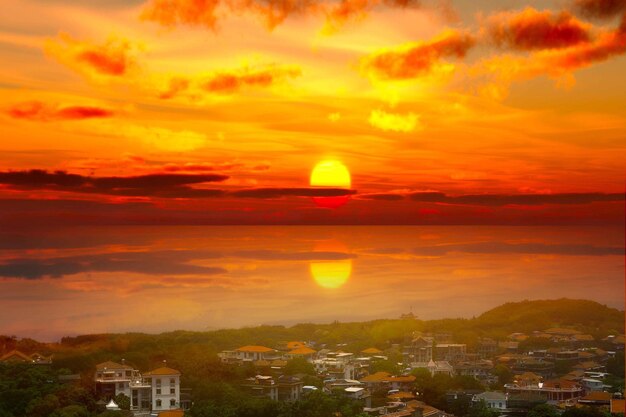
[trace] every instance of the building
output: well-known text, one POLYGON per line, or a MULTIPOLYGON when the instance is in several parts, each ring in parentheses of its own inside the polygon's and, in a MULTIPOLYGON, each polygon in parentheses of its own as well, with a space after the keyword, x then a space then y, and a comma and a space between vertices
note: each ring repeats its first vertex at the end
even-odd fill
POLYGON ((389 373, 380 371, 367 376, 358 380, 371 390, 387 390, 410 391, 413 389, 413 384, 417 377, 410 375, 394 376, 389 373))
POLYGON ((478 340, 477 352, 480 359, 489 359, 493 357, 497 354, 498 348, 498 344, 495 340, 488 338, 482 338, 478 340))
POLYGON ((52 356, 45 356, 38 353, 34 353, 30 355, 24 353, 18 350, 13 350, 1 356, 0 357, 0 362, 9 363, 26 363, 35 364, 48 365, 52 363, 52 356))
POLYGON ((439 374, 445 374, 450 376, 454 376, 454 368, 449 362, 445 361, 435 361, 431 359, 428 363, 412 363, 411 366, 412 369, 425 369, 429 371, 432 376, 439 374))
POLYGON ((289 402, 299 400, 302 394, 304 383, 298 378, 290 376, 282 376, 276 379, 271 376, 258 375, 247 379, 240 386, 252 396, 261 397, 266 397, 276 401, 284 401, 289 402))
POLYGON ((131 410, 138 412, 143 412, 180 409, 190 407, 189 400, 181 404, 180 372, 174 369, 166 367, 158 368, 142 375, 140 371, 126 364, 107 361, 96 366, 96 372, 94 377, 95 387, 97 395, 108 400, 120 394, 129 397, 131 410))
POLYGON ((484 401, 487 406, 492 409, 503 410, 507 409, 507 403, 508 397, 505 393, 497 391, 488 391, 476 395, 472 398, 472 402, 476 403, 479 402, 484 401))
POLYGON ((546 399, 548 402, 555 403, 581 398, 584 394, 584 388, 576 382, 564 379, 557 379, 535 384, 519 385, 514 383, 505 385, 506 393, 515 394, 526 393, 539 395, 546 399))
POLYGON ((434 338, 420 336, 413 339, 410 344, 403 347, 403 354, 405 363, 427 363, 433 359, 433 352, 434 338))
POLYGON ((180 371, 167 367, 161 367, 144 374, 144 378, 149 380, 150 384, 152 403, 152 410, 164 410, 177 409, 181 408, 180 399, 180 371))
POLYGON ((466 344, 439 343, 438 343, 435 348, 436 349, 435 354, 436 359, 440 361, 455 362, 461 361, 465 359, 466 351, 466 344))

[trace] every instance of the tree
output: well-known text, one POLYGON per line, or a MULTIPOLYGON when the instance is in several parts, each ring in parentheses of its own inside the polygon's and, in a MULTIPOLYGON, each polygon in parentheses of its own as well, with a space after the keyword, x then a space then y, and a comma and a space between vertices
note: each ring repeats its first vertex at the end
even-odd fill
POLYGON ((304 358, 295 358, 288 361, 284 368, 284 372, 289 375, 302 374, 310 375, 315 376, 316 374, 314 366, 308 361, 304 358))
POLYGON ((488 406, 484 400, 480 400, 482 401, 476 403, 470 407, 468 417, 498 417, 500 413, 488 407, 488 406))
POLYGON ((498 378, 498 382, 500 386, 502 386, 512 381, 513 377, 513 374, 510 369, 507 366, 500 364, 495 367, 493 372, 498 378))
POLYGON ((547 404, 542 404, 535 407, 528 412, 527 417, 558 417, 559 415, 555 408, 547 404))
POLYGON ((69 405, 53 412, 49 417, 90 417, 91 415, 88 410, 84 407, 79 405, 69 405))
POLYGON ((565 411, 560 417, 609 417, 612 415, 609 413, 604 411, 597 408, 591 407, 583 407, 579 408, 571 408, 565 411))
POLYGON ((114 400, 118 405, 120 409, 125 410, 130 410, 130 398, 123 393, 121 393, 116 396, 115 396, 114 400))
POLYGON ((49 394, 46 396, 34 399, 30 402, 26 409, 26 415, 29 417, 47 417, 60 407, 60 401, 55 395, 49 394))

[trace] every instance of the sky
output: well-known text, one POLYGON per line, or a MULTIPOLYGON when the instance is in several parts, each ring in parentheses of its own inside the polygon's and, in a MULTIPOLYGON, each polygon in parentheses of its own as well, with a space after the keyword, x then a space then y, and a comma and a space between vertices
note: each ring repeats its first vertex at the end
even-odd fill
POLYGON ((49 340, 83 332, 193 330, 270 323, 369 319, 398 316, 412 309, 423 318, 475 315, 506 301, 543 298, 587 298, 624 309, 624 260, 626 125, 626 0, 83 0, 0 0, 0 237, 0 332, 49 340))
POLYGON ((203 0, 91 1, 24 0, 5 2, 0 19, 0 57, 5 64, 0 69, 0 222, 6 225, 101 224, 570 224, 620 225, 624 223, 625 105, 626 6, 623 0, 486 1, 410 0, 203 0), (349 172, 348 184, 329 173, 325 182, 311 184, 311 171, 326 160, 349 172))

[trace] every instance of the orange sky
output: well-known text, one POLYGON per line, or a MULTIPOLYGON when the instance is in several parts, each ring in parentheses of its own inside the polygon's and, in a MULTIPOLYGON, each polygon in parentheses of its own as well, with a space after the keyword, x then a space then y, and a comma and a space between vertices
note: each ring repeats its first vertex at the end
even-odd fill
POLYGON ((317 0, 268 2, 261 0, 208 0, 88 1, 72 4, 60 1, 22 0, 5 5, 0 20, 0 86, 0 221, 106 223, 276 224, 394 224, 623 224, 624 216, 625 105, 626 6, 623 0, 510 1, 505 4, 483 1, 317 0), (341 161, 352 174, 351 191, 309 189, 309 175, 316 163, 329 159, 341 161), (350 194, 349 202, 334 210, 319 206, 310 197, 350 194), (112 177, 126 177, 125 182, 111 185, 112 177))

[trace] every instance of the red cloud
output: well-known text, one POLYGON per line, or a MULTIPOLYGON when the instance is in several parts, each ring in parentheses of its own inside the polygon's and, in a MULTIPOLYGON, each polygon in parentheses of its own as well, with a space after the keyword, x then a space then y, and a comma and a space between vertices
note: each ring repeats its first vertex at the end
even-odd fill
POLYGON ((136 64, 131 52, 132 48, 128 41, 121 39, 110 38, 108 41, 100 45, 76 40, 66 34, 60 34, 60 42, 53 41, 49 41, 46 46, 46 51, 60 62, 81 73, 91 76, 99 76, 118 77, 123 76, 129 72, 136 64))
POLYGON ((347 21, 364 15, 379 5, 402 8, 418 6, 422 3, 418 0, 343 0, 335 1, 313 0, 152 0, 145 7, 142 14, 142 18, 170 27, 180 24, 195 26, 203 26, 215 30, 221 15, 230 12, 250 12, 261 17, 270 30, 282 23, 290 16, 308 14, 325 13, 327 20, 327 27, 334 28, 343 24, 347 21))
POLYGON ((167 90, 158 95, 159 98, 164 99, 169 99, 177 96, 188 89, 190 85, 190 80, 180 77, 175 77, 169 80, 169 84, 167 90))
POLYGON ((73 106, 61 107, 50 105, 37 101, 30 101, 17 104, 7 110, 6 113, 11 117, 17 119, 22 119, 43 121, 60 120, 80 120, 94 118, 105 118, 112 117, 116 114, 112 110, 98 107, 88 106, 73 106))
POLYGON ((410 7, 417 7, 421 6, 421 1, 417 0, 342 0, 328 10, 327 17, 326 28, 332 30, 344 25, 348 21, 361 17, 379 5, 385 5, 389 7, 405 8, 410 7))
POLYGON ((505 12, 492 15, 487 21, 486 33, 498 46, 507 46, 512 49, 525 50, 556 48, 562 48, 590 41, 590 26, 578 20, 566 11, 556 14, 547 10, 542 12, 532 8, 527 8, 520 12, 505 12))
POLYGON ((202 89, 209 92, 214 92, 220 94, 230 94, 238 91, 245 87, 268 87, 287 78, 291 78, 301 75, 300 69, 289 67, 271 67, 266 69, 254 70, 244 69, 243 71, 231 72, 223 72, 215 74, 203 83, 202 89))
POLYGON ((361 63, 363 70, 376 78, 391 80, 409 79, 425 75, 431 72, 432 68, 444 57, 452 57, 463 58, 469 49, 474 46, 475 40, 471 35, 451 30, 430 41, 411 43, 398 48, 378 52, 364 58, 361 63))
POLYGON ((625 10, 626 10, 626 0, 576 0, 575 4, 578 10, 583 14, 590 17, 607 18, 617 15, 625 10))

